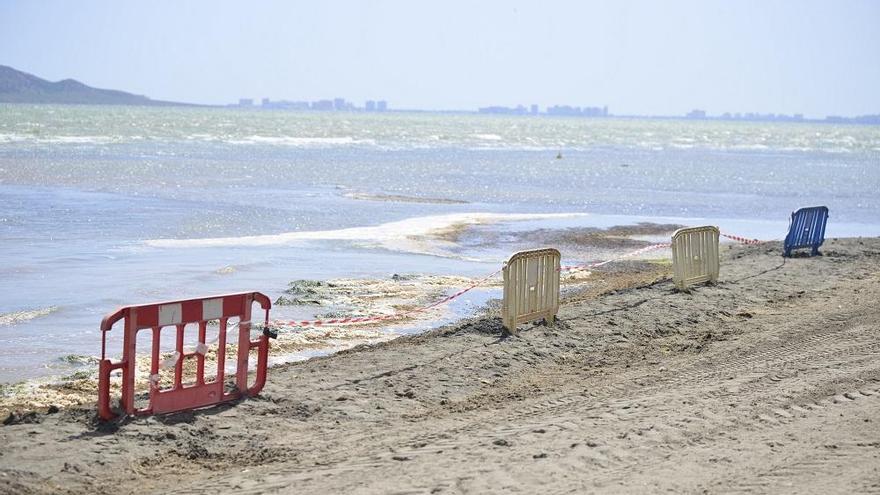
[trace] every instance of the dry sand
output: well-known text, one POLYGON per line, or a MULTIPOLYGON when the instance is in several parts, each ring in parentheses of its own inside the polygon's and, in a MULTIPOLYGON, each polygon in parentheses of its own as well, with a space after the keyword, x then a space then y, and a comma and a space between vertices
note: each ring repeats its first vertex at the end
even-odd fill
POLYGON ((0 492, 15 493, 507 493, 664 492, 843 493, 880 491, 880 239, 828 240, 823 257, 782 260, 778 242, 726 250, 719 284, 679 294, 657 268, 569 294, 556 327, 525 326, 518 337, 504 338, 495 314, 425 334, 347 351, 328 357, 273 368, 263 395, 231 405, 161 418, 139 418, 97 427, 92 408, 26 416, 0 429, 0 492))

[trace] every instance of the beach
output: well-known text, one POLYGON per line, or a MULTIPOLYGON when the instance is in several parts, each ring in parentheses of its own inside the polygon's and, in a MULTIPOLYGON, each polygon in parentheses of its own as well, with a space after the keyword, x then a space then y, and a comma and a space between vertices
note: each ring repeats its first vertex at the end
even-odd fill
POLYGON ((880 2, 727 2, 287 2, 100 2, 0 2, 0 447, 0 495, 297 494, 549 494, 880 493, 880 78, 878 66, 880 2))
POLYGON ((141 417, 100 424, 91 405, 11 416, 0 430, 0 492, 9 493, 465 493, 703 492, 844 493, 880 491, 880 307, 880 238, 827 239, 820 257, 782 258, 778 241, 749 246, 723 246, 720 282, 684 293, 674 291, 667 266, 630 261, 592 273, 596 283, 564 292, 556 326, 523 325, 517 337, 504 337, 496 305, 490 302, 484 314, 431 331, 271 368, 268 384, 260 396, 209 409, 161 417, 141 417))

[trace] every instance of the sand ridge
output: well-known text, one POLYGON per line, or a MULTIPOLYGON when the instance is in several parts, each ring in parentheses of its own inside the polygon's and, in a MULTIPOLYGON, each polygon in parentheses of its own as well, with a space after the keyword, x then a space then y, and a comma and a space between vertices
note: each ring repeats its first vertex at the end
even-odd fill
POLYGON ((686 294, 675 292, 668 278, 657 272, 603 289, 600 284, 567 294, 556 327, 524 326, 519 337, 504 337, 495 313, 421 335, 345 351, 332 356, 274 368, 261 397, 198 412, 96 425, 90 407, 32 416, 0 429, 0 492, 19 493, 199 493, 203 491, 253 493, 516 493, 651 492, 851 493, 880 490, 880 306, 880 239, 828 240, 822 257, 781 260, 779 242, 724 249, 720 282, 686 294))

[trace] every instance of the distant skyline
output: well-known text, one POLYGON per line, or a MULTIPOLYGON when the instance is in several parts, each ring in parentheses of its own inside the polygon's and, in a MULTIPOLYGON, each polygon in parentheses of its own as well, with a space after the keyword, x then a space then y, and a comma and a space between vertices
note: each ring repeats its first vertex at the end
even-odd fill
POLYGON ((682 115, 697 107, 713 114, 744 112, 849 116, 880 113, 880 1, 720 1, 524 2, 520 1, 368 2, 206 2, 20 1, 0 0, 0 62, 50 80, 73 78, 95 87, 121 89, 156 99, 223 105, 243 99, 312 100, 340 97, 363 104, 367 100, 386 100, 395 109, 470 110, 491 105, 608 105, 617 114, 682 115))

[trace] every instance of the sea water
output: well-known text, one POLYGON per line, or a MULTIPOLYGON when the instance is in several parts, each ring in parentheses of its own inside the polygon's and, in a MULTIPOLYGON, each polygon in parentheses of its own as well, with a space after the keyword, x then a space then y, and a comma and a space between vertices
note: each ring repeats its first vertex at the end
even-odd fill
MULTIPOLYGON (((100 318, 120 305, 257 289, 276 299, 291 280, 347 278, 384 279, 398 273, 480 276, 496 270, 508 252, 485 245, 456 244, 431 234, 452 226, 471 223, 484 232, 576 227, 606 227, 643 221, 690 225, 717 224, 730 233, 765 239, 783 238, 790 212, 800 206, 827 205, 831 211, 827 236, 880 236, 880 127, 846 125, 665 120, 553 118, 424 113, 306 113, 234 109, 0 105, 0 273, 4 290, 0 303, 0 382, 67 373, 74 367, 69 356, 100 354, 100 318)), ((401 332, 416 331, 472 313, 492 292, 480 291, 455 304, 443 319, 400 327, 401 332)), ((273 309, 273 316, 310 318, 315 308, 285 307, 273 309)))

